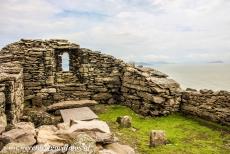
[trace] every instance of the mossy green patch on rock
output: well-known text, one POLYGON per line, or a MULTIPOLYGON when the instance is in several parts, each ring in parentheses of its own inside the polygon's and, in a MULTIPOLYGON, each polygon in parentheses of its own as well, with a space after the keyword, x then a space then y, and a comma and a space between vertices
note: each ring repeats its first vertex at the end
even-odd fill
POLYGON ((175 114, 164 117, 160 117, 154 118, 147 117, 145 118, 138 115, 128 108, 123 106, 114 105, 112 106, 98 106, 94 109, 98 113, 101 120, 107 121, 113 131, 119 138, 122 143, 128 144, 135 148, 137 152, 145 154, 185 154, 208 154, 212 153, 219 154, 219 153, 224 154, 230 153, 230 130, 216 124, 211 125, 188 117, 185 117, 180 114, 175 114), (169 144, 163 146, 159 146, 155 148, 149 148, 149 134, 151 130, 165 130, 168 141, 169 139, 169 144), (116 122, 116 118, 119 116, 123 116, 127 115, 132 117, 132 124, 133 128, 120 128, 116 122))

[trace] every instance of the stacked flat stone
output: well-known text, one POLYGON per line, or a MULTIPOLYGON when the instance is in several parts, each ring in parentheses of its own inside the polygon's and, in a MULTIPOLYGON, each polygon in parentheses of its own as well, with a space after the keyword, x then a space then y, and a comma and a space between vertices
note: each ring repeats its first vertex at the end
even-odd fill
POLYGON ((23 72, 22 68, 19 64, 15 63, 2 63, 0 66, 0 116, 0 127, 2 126, 6 126, 7 122, 9 124, 13 124, 19 121, 19 119, 22 114, 24 98, 23 81, 23 72))
POLYGON ((217 91, 215 92, 211 90, 208 90, 204 89, 199 91, 193 90, 188 89, 188 91, 183 92, 182 99, 181 107, 181 111, 187 114, 188 114, 200 117, 204 119, 205 119, 223 124, 228 125, 230 126, 230 92, 224 91, 217 91))
POLYGON ((121 87, 122 95, 122 102, 131 108, 138 113, 146 116, 150 115, 152 116, 165 115, 179 110, 179 105, 181 100, 180 87, 178 83, 171 79, 167 79, 167 75, 153 69, 147 68, 136 68, 130 65, 124 68, 124 73, 122 81, 122 89, 121 87))
POLYGON ((7 62, 18 61, 23 68, 23 77, 25 97, 26 100, 31 99, 34 105, 39 106, 47 106, 57 102, 71 100, 92 99, 102 103, 120 103, 128 106, 139 113, 146 115, 164 115, 178 110, 180 99, 180 89, 178 84, 174 81, 170 79, 167 79, 167 75, 153 69, 141 68, 137 68, 126 63, 109 55, 102 54, 99 52, 83 48, 76 44, 71 43, 66 40, 27 40, 23 39, 18 42, 13 43, 3 48, 0 54, 1 62, 7 62), (62 66, 61 55, 66 52, 69 54, 70 59, 69 63, 70 72, 62 71, 62 66))
POLYGON ((24 99, 33 105, 39 107, 52 105, 61 101, 84 100, 88 99, 95 100, 100 103, 112 104, 117 103, 128 106, 136 112, 146 116, 155 116, 166 115, 180 110, 180 105, 183 112, 209 119, 229 125, 229 92, 213 92, 205 90, 200 92, 192 91, 182 92, 179 85, 176 81, 167 78, 168 76, 154 69, 142 67, 135 67, 124 62, 109 55, 106 55, 96 51, 92 51, 88 49, 82 48, 77 44, 71 43, 66 40, 55 39, 49 40, 23 40, 10 44, 0 50, 0 112, 2 117, 6 114, 9 122, 13 123, 18 120, 22 111, 24 99), (62 60, 61 55, 67 52, 69 55, 69 71, 62 71, 62 60), (181 95, 183 95, 183 100, 181 105, 181 95))

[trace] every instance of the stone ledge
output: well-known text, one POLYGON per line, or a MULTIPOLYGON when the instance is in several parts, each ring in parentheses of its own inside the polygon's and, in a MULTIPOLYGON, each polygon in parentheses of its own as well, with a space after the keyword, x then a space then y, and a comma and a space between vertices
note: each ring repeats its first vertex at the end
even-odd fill
POLYGON ((80 100, 78 101, 64 101, 57 103, 51 105, 47 107, 47 111, 53 111, 63 109, 74 108, 81 107, 90 106, 98 104, 95 100, 80 100))

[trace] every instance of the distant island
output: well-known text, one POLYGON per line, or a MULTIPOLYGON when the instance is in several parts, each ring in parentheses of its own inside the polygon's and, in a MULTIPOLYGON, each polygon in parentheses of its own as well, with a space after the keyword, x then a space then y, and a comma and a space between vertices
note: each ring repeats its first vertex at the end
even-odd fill
POLYGON ((215 61, 211 61, 207 63, 223 63, 225 62, 221 60, 217 60, 215 61))
POLYGON ((154 62, 133 62, 137 65, 149 66, 153 65, 164 64, 171 64, 173 63, 162 61, 156 61, 154 62))

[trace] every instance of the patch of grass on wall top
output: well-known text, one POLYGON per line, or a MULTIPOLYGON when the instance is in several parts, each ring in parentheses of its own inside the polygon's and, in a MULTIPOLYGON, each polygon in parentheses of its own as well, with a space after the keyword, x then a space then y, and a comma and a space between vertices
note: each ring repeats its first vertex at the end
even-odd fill
POLYGON ((121 143, 128 144, 134 148, 138 152, 142 154, 226 154, 230 153, 230 133, 226 129, 222 129, 222 126, 218 126, 217 128, 211 127, 208 125, 199 121, 186 117, 179 114, 170 115, 165 117, 159 117, 155 118, 149 117, 145 118, 138 115, 128 108, 123 106, 114 105, 110 106, 98 105, 95 110, 98 114, 100 119, 106 121, 110 126, 112 130, 119 138, 121 143), (149 134, 151 130, 159 130, 165 130, 169 143, 167 145, 154 148, 149 148, 149 134), (132 117, 132 124, 133 128, 120 128, 116 122, 116 117, 124 115, 128 115, 132 117))

